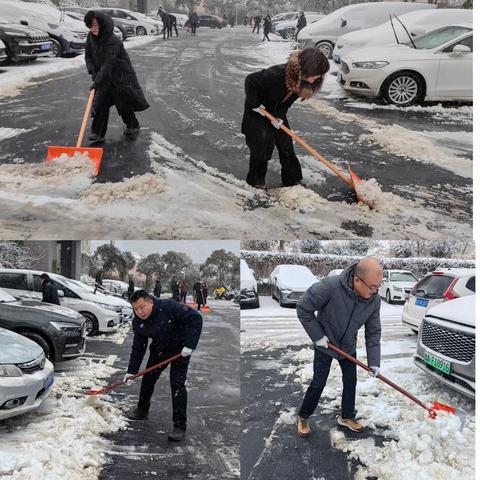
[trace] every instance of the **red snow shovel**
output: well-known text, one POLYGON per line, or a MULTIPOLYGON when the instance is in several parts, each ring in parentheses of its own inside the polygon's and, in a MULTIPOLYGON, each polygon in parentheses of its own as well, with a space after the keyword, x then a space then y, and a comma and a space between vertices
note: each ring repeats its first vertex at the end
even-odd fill
POLYGON ((94 164, 94 175, 97 176, 99 171, 103 153, 103 148, 91 148, 81 147, 83 140, 95 93, 95 89, 92 89, 88 100, 77 142, 76 147, 48 146, 47 161, 53 160, 59 157, 63 154, 73 157, 77 153, 86 153, 94 164))
MULTIPOLYGON (((368 205, 371 209, 374 205, 371 205, 360 196, 359 195, 355 184, 362 180, 349 168, 350 177, 349 177, 330 162, 318 152, 309 145, 300 137, 282 123, 279 127, 296 142, 303 146, 307 151, 339 177, 343 181, 348 185, 354 189, 357 196, 357 200, 368 205)), ((262 113, 271 121, 273 122, 278 119, 269 113, 265 108, 261 108, 262 113)))
MULTIPOLYGON (((381 380, 393 388, 406 396, 428 412, 429 417, 433 419, 437 418, 437 411, 440 410, 459 415, 462 427, 466 419, 466 413, 453 407, 436 402, 433 402, 430 408, 413 395, 408 392, 385 377, 380 374, 376 377, 381 380)), ((372 369, 365 364, 345 352, 329 342, 327 347, 343 356, 352 362, 358 365, 368 372, 372 372, 372 369)))
POLYGON ((211 308, 207 305, 205 303, 205 298, 202 290, 202 294, 203 306, 202 304, 201 311, 204 312, 211 312, 211 308))
MULTIPOLYGON (((135 379, 153 371, 172 362, 181 357, 181 353, 179 353, 163 361, 144 370, 139 372, 135 375, 130 378, 129 381, 135 379)), ((124 384, 127 383, 122 380, 113 384, 109 386, 104 387, 99 390, 91 390, 85 393, 87 395, 92 396, 104 394, 115 389, 124 384)))

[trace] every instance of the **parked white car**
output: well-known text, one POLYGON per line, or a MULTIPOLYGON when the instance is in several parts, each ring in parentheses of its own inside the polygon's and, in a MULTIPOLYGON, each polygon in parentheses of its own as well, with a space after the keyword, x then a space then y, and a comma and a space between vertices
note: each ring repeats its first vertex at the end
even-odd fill
POLYGON ((348 33, 339 37, 334 49, 332 57, 335 63, 339 64, 341 58, 354 50, 368 46, 383 46, 401 43, 406 43, 410 40, 409 35, 414 39, 436 29, 454 24, 473 23, 473 10, 461 9, 451 9, 430 9, 410 12, 395 17, 378 26, 348 33))
POLYGON ((405 270, 384 270, 383 275, 383 282, 378 291, 379 295, 385 299, 389 303, 396 301, 405 301, 410 293, 413 287, 418 281, 417 277, 412 272, 405 270))
POLYGON ((1 63, 8 59, 8 58, 7 48, 5 44, 1 39, 0 41, 0 63, 1 63))
POLYGON ((0 0, 0 10, 2 18, 10 21, 14 23, 18 23, 40 29, 48 33, 52 44, 52 51, 55 56, 59 56, 83 52, 85 48, 88 31, 84 23, 69 17, 65 13, 54 7, 48 5, 21 1, 16 1, 0 0))
MULTIPOLYGON (((272 29, 273 32, 286 39, 293 39, 297 30, 298 14, 294 19, 285 21, 277 22, 272 29)), ((325 17, 325 14, 318 13, 312 12, 305 12, 306 22, 307 20, 307 26, 312 24, 321 19, 325 17)))
POLYGON ((239 304, 241 308, 259 308, 259 302, 257 282, 254 276, 254 272, 248 265, 244 259, 240 259, 240 292, 235 297, 235 303, 239 304))
POLYGON ((112 18, 123 19, 135 22, 136 24, 135 30, 136 35, 148 35, 146 34, 158 35, 162 31, 163 27, 162 22, 156 20, 144 14, 121 8, 98 8, 101 10, 109 14, 112 18))
POLYGON ((41 347, 31 340, 12 331, 0 328, 0 420, 20 415, 39 408, 44 401, 52 391, 54 382, 54 366, 45 356, 41 347))
POLYGON ((272 298, 279 301, 280 306, 295 305, 304 292, 313 284, 319 280, 314 275, 306 266, 298 265, 278 265, 271 274, 271 288, 272 298))
POLYGON ((423 3, 401 2, 373 2, 369 3, 354 4, 339 9, 335 11, 311 25, 307 25, 298 35, 298 41, 299 45, 302 49, 308 47, 317 47, 329 58, 331 56, 336 43, 339 37, 347 33, 379 25, 389 20, 390 15, 400 15, 412 11, 433 8, 437 6, 423 3))
POLYGON ((344 269, 334 269, 328 272, 327 277, 339 275, 343 272, 344 269))
MULTIPOLYGON (((91 336, 101 332, 109 332, 118 330, 120 323, 121 308, 108 297, 102 298, 84 289, 79 288, 77 284, 64 276, 53 273, 48 273, 58 291, 61 305, 72 309, 83 315, 86 319, 86 329, 87 335, 91 336)), ((31 270, 13 269, 0 269, 0 286, 16 298, 42 300, 40 276, 43 272, 31 270)))
POLYGON ((415 332, 418 332, 419 325, 429 309, 446 301, 452 300, 456 298, 475 294, 475 269, 458 269, 448 268, 446 269, 437 269, 436 271, 429 273, 413 287, 407 300, 404 305, 402 316, 402 323, 415 332))
POLYGON ((349 93, 370 97, 381 97, 385 102, 399 106, 407 106, 425 101, 465 101, 469 102, 473 100, 473 35, 472 24, 445 26, 415 39, 414 43, 394 45, 383 47, 367 47, 355 50, 342 58, 340 69, 337 75, 337 82, 349 93))
POLYGON ((421 323, 414 360, 415 365, 440 382, 470 398, 475 400, 475 346, 476 342, 475 327, 475 295, 468 295, 437 306, 430 309, 421 323))

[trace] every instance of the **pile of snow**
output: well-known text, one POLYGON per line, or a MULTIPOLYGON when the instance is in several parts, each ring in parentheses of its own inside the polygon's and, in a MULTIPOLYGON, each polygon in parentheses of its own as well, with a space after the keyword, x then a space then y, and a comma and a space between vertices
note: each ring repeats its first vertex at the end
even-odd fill
POLYGON ((367 181, 361 181, 356 183, 356 189, 359 200, 374 210, 381 212, 386 212, 394 210, 396 206, 395 196, 391 193, 386 193, 382 191, 376 179, 372 178, 367 181))
POLYGON ((166 189, 166 186, 162 180, 151 173, 129 178, 117 183, 97 183, 93 184, 81 194, 81 198, 90 206, 97 206, 101 204, 117 202, 119 200, 137 200, 143 197, 147 197, 153 194, 163 193, 166 189))
POLYGON ((0 141, 15 137, 27 132, 31 131, 31 129, 21 129, 23 128, 18 129, 10 128, 0 127, 0 141))
POLYGON ((123 344, 130 330, 130 324, 127 323, 120 326, 120 328, 116 332, 112 333, 106 333, 99 335, 94 336, 96 337, 89 338, 89 342, 94 341, 107 341, 119 345, 123 344))
POLYGON ((274 189, 269 192, 270 196, 274 198, 279 204, 289 209, 298 211, 304 213, 310 213, 314 212, 320 208, 324 208, 328 205, 328 201, 319 196, 317 193, 300 185, 295 185, 297 186, 274 189))
POLYGON ((96 382, 101 383, 117 370, 90 360, 78 360, 75 369, 62 376, 56 375, 53 392, 39 409, 29 414, 7 420, 0 427, 0 476, 6 480, 62 480, 66 478, 73 480, 88 480, 97 478, 106 458, 103 451, 109 448, 109 443, 102 435, 124 428, 126 424, 121 411, 108 401, 108 397, 89 397, 82 394, 96 382))

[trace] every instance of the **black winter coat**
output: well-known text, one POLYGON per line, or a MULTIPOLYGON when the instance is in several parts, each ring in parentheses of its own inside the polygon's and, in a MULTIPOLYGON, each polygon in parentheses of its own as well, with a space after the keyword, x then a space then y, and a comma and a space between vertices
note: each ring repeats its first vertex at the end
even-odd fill
POLYGON ((202 329, 203 320, 201 315, 196 311, 171 299, 163 300, 155 298, 151 316, 145 321, 135 316, 132 323, 134 335, 129 365, 128 373, 137 374, 141 364, 148 345, 148 340, 152 339, 149 352, 157 354, 161 352, 169 356, 173 356, 181 351, 184 346, 195 350, 197 346, 202 329))
POLYGON ((41 289, 42 291, 42 302, 60 305, 60 303, 57 289, 56 288, 51 281, 52 280, 46 280, 42 285, 41 289))
POLYGON ((246 77, 245 84, 245 89, 246 95, 244 107, 244 114, 242 124, 242 134, 246 134, 258 135, 258 130, 269 126, 273 128, 269 120, 258 113, 251 110, 263 104, 268 112, 277 117, 283 119, 288 126, 286 114, 291 105, 298 99, 298 95, 293 93, 287 98, 289 92, 286 81, 286 64, 273 66, 250 74, 246 77))
POLYGON ((301 15, 298 20, 297 23, 297 29, 300 30, 307 26, 307 21, 305 15, 301 15))
POLYGON ((194 12, 189 17, 188 22, 193 26, 198 26, 199 22, 199 18, 198 14, 194 12))
POLYGON ((150 106, 146 100, 122 41, 117 38, 113 32, 114 24, 112 18, 100 11, 95 11, 95 16, 100 26, 100 34, 96 37, 90 32, 87 38, 85 55, 87 70, 94 80, 96 91, 94 106, 98 107, 97 102, 101 100, 105 92, 111 93, 116 105, 120 111, 144 111, 150 106))

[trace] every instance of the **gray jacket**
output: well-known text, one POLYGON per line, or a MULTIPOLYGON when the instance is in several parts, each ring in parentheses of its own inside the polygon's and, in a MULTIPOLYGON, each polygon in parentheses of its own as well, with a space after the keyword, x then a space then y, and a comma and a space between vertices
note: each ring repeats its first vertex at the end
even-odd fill
MULTIPOLYGON (((380 308, 381 301, 378 294, 374 295, 369 299, 363 299, 356 294, 353 288, 354 264, 343 271, 340 275, 327 277, 309 287, 299 300, 297 304, 297 315, 310 338, 314 342, 326 335, 331 343, 351 355, 356 352, 358 330, 364 325, 368 364, 370 366, 380 366, 380 339, 381 335, 380 308)), ((315 347, 334 358, 341 359, 343 357, 330 349, 315 347)))

